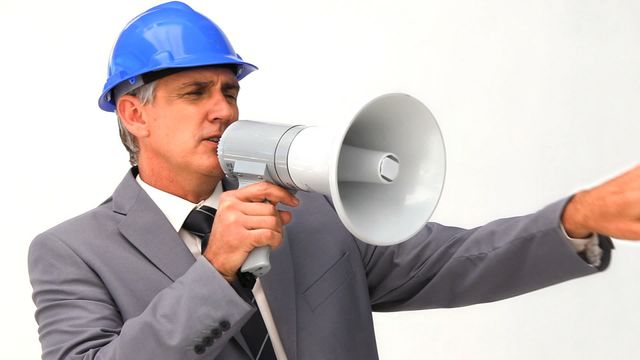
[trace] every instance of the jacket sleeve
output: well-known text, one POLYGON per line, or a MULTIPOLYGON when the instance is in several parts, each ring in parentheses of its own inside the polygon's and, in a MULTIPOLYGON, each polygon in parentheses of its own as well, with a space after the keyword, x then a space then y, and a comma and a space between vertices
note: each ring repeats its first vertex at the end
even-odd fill
POLYGON ((221 352, 223 348, 251 314, 252 308, 240 297, 205 259, 201 258, 180 278, 170 286, 158 293, 139 316, 123 321, 116 304, 98 275, 68 245, 52 234, 45 233, 35 238, 30 247, 28 261, 30 276, 34 291, 33 298, 37 308, 36 315, 43 352, 42 358, 47 360, 76 359, 195 359, 212 358, 221 352))
POLYGON ((579 256, 564 235, 560 227, 561 214, 568 200, 564 198, 531 215, 497 220, 480 227, 469 230, 430 223, 410 240, 395 246, 379 247, 358 243, 367 276, 372 308, 376 311, 388 311, 456 307, 494 301, 518 295, 574 278, 594 273, 607 267, 613 245, 609 238, 600 236, 600 246, 603 250, 602 265, 598 268, 591 266, 579 256))

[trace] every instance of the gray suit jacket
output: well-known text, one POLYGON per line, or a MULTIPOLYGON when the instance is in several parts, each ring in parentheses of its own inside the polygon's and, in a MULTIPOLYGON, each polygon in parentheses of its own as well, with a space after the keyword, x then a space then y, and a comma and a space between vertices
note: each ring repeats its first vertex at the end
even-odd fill
MULTIPOLYGON (((289 359, 377 359, 377 353, 371 311, 390 311, 461 306, 505 298, 597 271, 577 256, 560 231, 559 220, 565 201, 557 202, 532 215, 496 221, 479 228, 467 230, 430 223, 410 241, 392 247, 374 247, 358 241, 342 226, 329 201, 316 194, 298 193, 302 205, 294 211, 294 220, 287 227, 288 240, 271 254, 272 271, 261 279, 274 319, 289 359)), ((239 330, 255 309, 246 303, 203 257, 196 261, 163 214, 139 186, 130 171, 109 199, 95 209, 50 229, 34 239, 29 250, 29 268, 44 359, 250 359, 239 330)), ((611 241, 603 237, 605 267, 609 260, 611 241)))

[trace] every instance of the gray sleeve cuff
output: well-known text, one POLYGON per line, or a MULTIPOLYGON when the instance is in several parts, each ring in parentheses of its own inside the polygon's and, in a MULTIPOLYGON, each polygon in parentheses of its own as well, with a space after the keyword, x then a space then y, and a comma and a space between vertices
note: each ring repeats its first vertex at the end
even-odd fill
POLYGON ((599 238, 597 234, 593 233, 590 237, 582 239, 573 238, 568 235, 563 225, 561 223, 560 228, 566 239, 567 239, 578 254, 582 255, 583 259, 590 265, 596 267, 600 267, 602 260, 603 251, 599 244, 599 238))

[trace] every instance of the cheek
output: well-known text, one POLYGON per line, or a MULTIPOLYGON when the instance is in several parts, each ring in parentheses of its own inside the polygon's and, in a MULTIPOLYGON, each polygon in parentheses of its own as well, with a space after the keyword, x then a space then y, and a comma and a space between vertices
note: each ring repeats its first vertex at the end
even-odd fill
POLYGON ((224 128, 228 127, 230 125, 235 122, 239 120, 239 111, 237 107, 237 105, 231 113, 230 119, 228 119, 228 120, 224 126, 224 128))
POLYGON ((234 122, 238 120, 239 118, 239 109, 237 105, 235 105, 235 113, 232 120, 230 121, 233 122, 234 122))
POLYGON ((150 135, 148 139, 148 150, 163 158, 183 158, 186 151, 186 142, 184 136, 181 131, 174 126, 164 122, 160 119, 156 119, 156 121, 150 129, 150 135))
POLYGON ((161 121, 155 129, 155 133, 152 135, 155 135, 156 142, 162 142, 167 145, 173 144, 174 146, 184 141, 183 140, 184 136, 179 126, 170 121, 161 121))
POLYGON ((156 139, 175 146, 183 146, 189 143, 193 143, 196 132, 194 121, 188 121, 193 118, 191 114, 185 114, 165 113, 164 115, 155 119, 154 130, 156 139))

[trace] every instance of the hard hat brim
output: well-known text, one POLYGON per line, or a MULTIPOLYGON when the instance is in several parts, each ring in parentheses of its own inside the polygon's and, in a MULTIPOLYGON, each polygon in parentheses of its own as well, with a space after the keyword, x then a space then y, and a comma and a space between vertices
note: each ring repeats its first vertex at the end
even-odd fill
MULTIPOLYGON (((177 62, 171 66, 160 68, 154 68, 152 72, 169 69, 182 69, 186 70, 190 68, 195 68, 207 66, 216 66, 237 65, 236 78, 238 81, 242 79, 252 72, 259 69, 254 65, 236 58, 228 57, 224 57, 228 59, 215 59, 219 61, 206 61, 194 62, 192 59, 181 64, 177 62)), ((99 104, 100 109, 110 112, 114 112, 116 108, 116 100, 111 92, 119 83, 111 84, 107 83, 99 99, 99 104)), ((141 71, 140 73, 132 74, 127 78, 133 78, 152 71, 141 71)))

